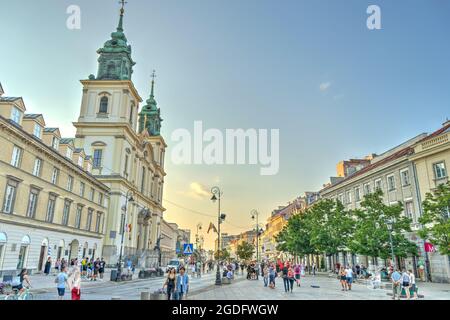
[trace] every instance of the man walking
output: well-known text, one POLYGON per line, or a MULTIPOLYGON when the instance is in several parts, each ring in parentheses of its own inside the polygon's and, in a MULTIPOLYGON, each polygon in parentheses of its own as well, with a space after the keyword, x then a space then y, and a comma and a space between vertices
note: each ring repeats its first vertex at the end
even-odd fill
POLYGON ((187 295, 189 288, 189 278, 187 274, 185 274, 185 269, 183 265, 179 270, 179 275, 177 276, 176 285, 176 295, 178 300, 183 300, 183 298, 187 295))
POLYGON ((393 298, 391 299, 395 300, 397 295, 397 300, 400 300, 401 290, 400 282, 402 277, 402 275, 400 274, 398 269, 396 269, 391 275, 391 279, 393 287, 393 298))
POLYGON ((103 256, 101 260, 99 263, 99 269, 100 279, 103 279, 103 277, 105 269, 106 261, 105 263, 103 256))
POLYGON ((63 300, 65 293, 65 287, 67 283, 68 285, 68 279, 67 270, 65 266, 61 269, 61 271, 57 276, 55 279, 55 283, 57 284, 58 298, 58 300, 63 300))
POLYGON ((347 282, 348 290, 351 291, 352 284, 353 280, 353 270, 348 264, 346 270, 345 268, 346 282, 347 282))

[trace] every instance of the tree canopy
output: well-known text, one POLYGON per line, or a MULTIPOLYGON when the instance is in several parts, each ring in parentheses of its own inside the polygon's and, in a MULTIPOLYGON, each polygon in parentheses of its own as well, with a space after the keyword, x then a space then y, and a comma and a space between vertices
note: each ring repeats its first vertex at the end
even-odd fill
POLYGON ((436 245, 440 254, 450 256, 450 182, 440 185, 431 193, 427 193, 424 201, 423 202, 423 206, 424 214, 419 218, 419 222, 423 225, 423 229, 419 231, 419 235, 423 238, 429 240, 432 244, 436 245))

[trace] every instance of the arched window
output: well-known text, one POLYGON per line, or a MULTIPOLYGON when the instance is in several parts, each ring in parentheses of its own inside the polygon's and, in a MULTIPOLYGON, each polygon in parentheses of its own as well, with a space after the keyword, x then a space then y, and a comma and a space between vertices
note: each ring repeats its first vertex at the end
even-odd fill
POLYGON ((22 239, 22 243, 23 247, 25 245, 29 245, 31 242, 31 240, 29 236, 27 235, 25 235, 22 239))
POLYGON ((0 244, 2 243, 6 243, 7 241, 7 237, 6 233, 0 232, 0 244))
POLYGON ((108 97, 105 96, 101 98, 100 103, 99 113, 108 113, 108 97))

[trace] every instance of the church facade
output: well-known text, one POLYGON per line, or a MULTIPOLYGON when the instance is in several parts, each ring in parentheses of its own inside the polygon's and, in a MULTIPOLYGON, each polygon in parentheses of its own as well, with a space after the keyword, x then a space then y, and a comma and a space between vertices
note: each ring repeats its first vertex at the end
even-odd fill
POLYGON ((160 242, 164 208, 162 204, 165 172, 164 163, 166 144, 160 133, 162 119, 154 95, 154 75, 151 85, 151 94, 139 113, 139 105, 143 101, 132 81, 133 68, 135 64, 131 56, 132 51, 123 30, 124 9, 122 7, 117 29, 97 52, 99 56, 97 76, 91 75, 85 80, 81 80, 83 88, 79 119, 73 124, 76 128, 75 147, 84 149, 93 159, 92 174, 110 189, 109 211, 107 217, 103 242, 103 255, 109 266, 118 263, 122 246, 123 253, 122 261, 129 258, 141 268, 158 264, 158 254, 157 247, 160 242))

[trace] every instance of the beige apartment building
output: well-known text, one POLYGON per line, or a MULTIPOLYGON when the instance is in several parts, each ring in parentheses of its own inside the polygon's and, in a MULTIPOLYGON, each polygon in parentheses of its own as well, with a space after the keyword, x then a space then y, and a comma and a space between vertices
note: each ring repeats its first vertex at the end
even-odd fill
MULTIPOLYGON (((419 188, 419 204, 425 199, 426 194, 432 192, 439 184, 448 183, 449 179, 448 174, 448 169, 450 165, 450 121, 447 121, 440 130, 435 132, 419 143, 414 146, 414 153, 410 158, 414 165, 419 188)), ((436 252, 428 252, 431 280, 435 282, 450 282, 450 258, 447 256, 443 256, 436 252)), ((450 211, 447 213, 450 219, 450 211)), ((422 207, 419 209, 422 211, 422 207)))
POLYGON ((71 139, 61 139, 59 128, 46 128, 44 117, 39 114, 25 114, 26 108, 21 97, 3 97, 4 92, 0 84, 0 144, 2 148, 0 156, 0 274, 4 275, 15 274, 20 268, 27 268, 34 272, 42 271, 48 256, 54 261, 59 258, 68 260, 85 256, 93 258, 101 257, 105 222, 108 214, 109 188, 94 177, 91 172, 92 160, 82 149, 75 149, 71 139))
MULTIPOLYGON (((423 264, 434 282, 450 282, 449 258, 441 256, 438 252, 430 253, 425 252, 424 240, 419 237, 418 232, 421 226, 418 220, 422 213, 422 203, 426 193, 431 191, 440 183, 448 182, 447 166, 450 161, 450 143, 448 143, 450 123, 446 121, 440 129, 429 135, 425 133, 419 135, 394 148, 374 157, 369 164, 342 179, 328 185, 320 191, 321 198, 336 199, 343 203, 347 210, 359 208, 364 195, 380 188, 383 192, 385 204, 394 204, 401 202, 404 206, 404 215, 412 219, 411 232, 406 235, 411 241, 417 244, 419 256, 399 260, 400 267, 411 269, 419 276, 418 266, 423 264)), ((328 260, 328 269, 336 262, 353 264, 361 263, 372 268, 384 266, 387 261, 375 260, 369 257, 355 255, 350 252, 344 252, 328 260)))

